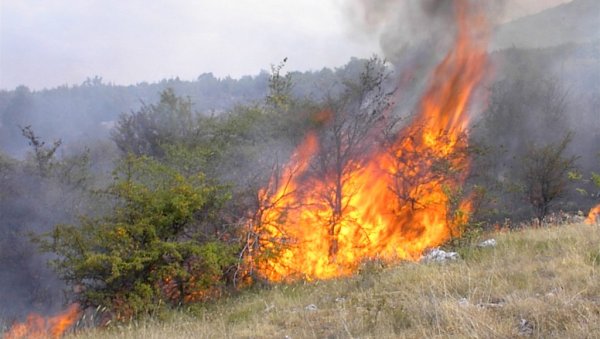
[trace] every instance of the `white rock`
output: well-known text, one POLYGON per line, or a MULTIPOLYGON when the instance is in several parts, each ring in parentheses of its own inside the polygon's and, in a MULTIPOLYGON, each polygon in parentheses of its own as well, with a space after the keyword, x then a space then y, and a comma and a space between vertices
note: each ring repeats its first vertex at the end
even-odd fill
POLYGON ((424 262, 444 262, 454 260, 456 260, 460 258, 459 254, 456 252, 447 252, 438 248, 434 248, 422 257, 421 261, 424 262))
POLYGON ((495 239, 488 239, 478 244, 478 247, 494 247, 498 244, 497 243, 495 239))
POLYGON ((309 311, 317 311, 318 309, 318 307, 314 304, 310 304, 306 306, 305 309, 309 311))

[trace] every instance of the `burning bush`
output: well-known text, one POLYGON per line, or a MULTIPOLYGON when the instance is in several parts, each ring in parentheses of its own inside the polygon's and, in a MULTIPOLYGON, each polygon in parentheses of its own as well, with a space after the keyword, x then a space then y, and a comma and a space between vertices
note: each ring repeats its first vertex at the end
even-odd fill
POLYGON ((323 128, 307 136, 281 174, 274 177, 269 186, 261 192, 261 206, 250 229, 257 235, 249 244, 250 265, 258 271, 257 275, 271 281, 286 281, 298 279, 324 279, 348 275, 354 272, 362 261, 381 258, 386 261, 418 259, 425 249, 441 244, 460 232, 460 225, 466 221, 470 206, 469 200, 456 203, 451 196, 460 190, 468 171, 470 162, 464 151, 467 145, 465 135, 469 120, 468 107, 474 91, 484 76, 487 63, 487 53, 480 37, 485 37, 486 23, 475 8, 469 8, 466 2, 456 2, 457 35, 453 48, 435 70, 411 124, 397 131, 387 147, 378 146, 377 137, 386 128, 388 104, 386 93, 381 90, 381 77, 369 76, 368 66, 361 80, 364 87, 345 100, 327 105, 323 128))

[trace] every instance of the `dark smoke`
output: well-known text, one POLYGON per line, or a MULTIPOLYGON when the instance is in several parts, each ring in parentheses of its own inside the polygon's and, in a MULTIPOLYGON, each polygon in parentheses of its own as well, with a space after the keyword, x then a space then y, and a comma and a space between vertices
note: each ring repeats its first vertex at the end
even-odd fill
POLYGON ((79 214, 84 212, 83 206, 88 206, 88 194, 84 192, 84 181, 72 181, 77 177, 81 159, 64 156, 42 171, 37 167, 32 154, 28 154, 27 160, 19 161, 0 153, 0 329, 3 321, 5 326, 15 321, 22 321, 27 314, 34 312, 44 315, 54 313, 62 309, 66 302, 68 293, 65 289, 65 285, 48 265, 49 256, 41 254, 37 245, 32 240, 32 236, 50 231, 57 223, 73 223, 79 214))
MULTIPOLYGON (((357 0, 349 4, 346 9, 353 26, 362 28, 362 34, 366 34, 379 40, 381 49, 386 59, 395 64, 406 58, 406 53, 415 49, 428 49, 427 57, 436 60, 443 56, 450 46, 456 29, 455 14, 455 1, 432 0, 385 0, 373 1, 357 0)), ((504 1, 487 1, 457 0, 456 1, 467 1, 474 4, 472 8, 487 16, 493 26, 497 12, 501 12, 504 1)))
MULTIPOLYGON (((50 188, 44 183, 40 182, 37 178, 13 172, 9 180, 15 189, 9 196, 2 193, 0 209, 0 319, 7 321, 19 320, 33 309, 37 312, 44 313, 55 311, 62 306, 61 283, 56 276, 48 267, 46 263, 47 258, 39 254, 36 246, 29 241, 28 233, 48 231, 53 222, 65 221, 63 213, 60 208, 55 202, 62 200, 57 196, 49 196, 53 193, 41 191, 50 188)), ((2 185, 5 190, 8 185, 2 185)), ((7 175, 5 171, 1 174, 7 175)))

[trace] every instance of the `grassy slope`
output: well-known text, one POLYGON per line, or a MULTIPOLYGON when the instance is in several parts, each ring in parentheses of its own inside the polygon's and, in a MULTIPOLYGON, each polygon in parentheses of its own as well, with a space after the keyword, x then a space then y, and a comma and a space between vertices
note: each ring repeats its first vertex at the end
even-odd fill
POLYGON ((467 247, 460 249, 463 259, 449 264, 420 264, 408 263, 386 268, 373 264, 364 266, 362 272, 355 277, 331 281, 274 287, 269 290, 250 291, 195 311, 195 317, 187 313, 175 312, 168 315, 167 320, 146 320, 126 326, 81 333, 71 338, 251 338, 357 337, 364 338, 406 337, 411 338, 434 337, 470 337, 497 338, 518 336, 520 319, 526 319, 534 337, 550 337, 571 338, 600 337, 600 227, 584 225, 570 225, 543 229, 532 229, 495 235, 499 245, 494 248, 467 247), (318 308, 312 311, 305 307, 313 303, 318 308))

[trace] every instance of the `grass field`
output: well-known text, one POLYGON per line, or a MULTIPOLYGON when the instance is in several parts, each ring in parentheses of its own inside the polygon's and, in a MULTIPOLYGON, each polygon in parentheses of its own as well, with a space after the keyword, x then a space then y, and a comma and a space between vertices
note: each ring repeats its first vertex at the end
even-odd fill
POLYGON ((514 231, 492 235, 497 241, 497 247, 481 248, 472 245, 458 249, 463 259, 443 264, 401 263, 392 267, 384 267, 377 263, 365 264, 356 276, 337 280, 276 286, 246 291, 239 295, 224 299, 216 303, 164 314, 126 325, 80 331, 68 338, 369 338, 412 338, 453 337, 504 338, 522 336, 545 338, 600 338, 600 227, 580 224, 514 231))

